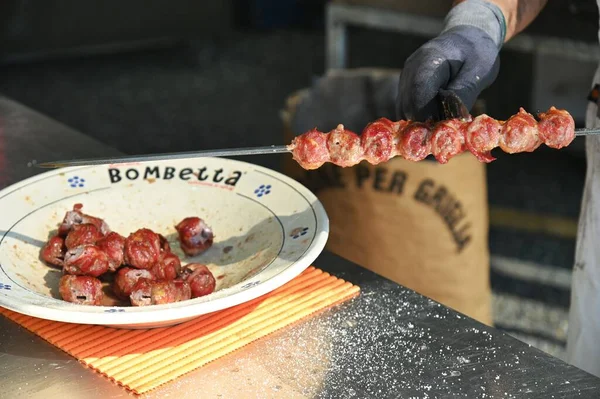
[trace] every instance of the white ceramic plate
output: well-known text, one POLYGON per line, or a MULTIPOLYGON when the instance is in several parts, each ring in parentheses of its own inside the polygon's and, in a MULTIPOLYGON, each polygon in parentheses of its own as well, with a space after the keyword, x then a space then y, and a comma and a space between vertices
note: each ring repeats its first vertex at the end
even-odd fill
POLYGON ((170 325, 245 302, 271 291, 291 280, 309 266, 323 250, 329 234, 329 222, 323 206, 309 190, 292 179, 271 170, 243 162, 219 158, 69 168, 54 170, 31 178, 0 191, 0 306, 23 314, 56 321, 116 326, 128 328, 146 328, 170 325), (40 249, 61 221, 64 215, 76 203, 82 203, 84 213, 103 218, 111 229, 125 236, 139 228, 146 227, 165 235, 184 264, 192 262, 206 263, 218 281, 215 292, 207 296, 173 304, 142 307, 118 306, 107 302, 106 306, 89 306, 73 304, 61 300, 57 289, 61 271, 46 265, 39 257, 40 249), (200 216, 211 226, 215 235, 215 242, 209 250, 195 258, 186 258, 180 250, 174 226, 186 216, 200 216))

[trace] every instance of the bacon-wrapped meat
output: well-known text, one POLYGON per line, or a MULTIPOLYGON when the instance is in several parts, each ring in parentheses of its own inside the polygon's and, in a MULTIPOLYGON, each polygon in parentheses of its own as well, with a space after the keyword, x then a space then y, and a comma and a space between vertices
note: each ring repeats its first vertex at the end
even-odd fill
MULTIPOLYGON (((72 210, 67 213, 60 226, 59 233, 51 237, 40 251, 40 258, 51 265, 62 267, 63 277, 60 282, 59 291, 64 300, 83 304, 100 305, 103 298, 102 283, 109 283, 116 298, 127 300, 134 306, 142 306, 171 303, 206 295, 214 291, 216 284, 214 277, 206 265, 190 264, 183 273, 180 257, 173 253, 166 237, 147 228, 138 229, 125 238, 118 233, 110 231, 102 219, 83 214, 81 204, 75 204, 72 210)), ((182 249, 189 256, 197 255, 213 245, 214 235, 210 227, 200 217, 187 217, 175 226, 182 249)))
POLYGON ((152 304, 151 298, 152 280, 145 278, 139 278, 133 287, 129 296, 131 304, 134 306, 147 306, 152 304))
POLYGON ((498 121, 484 114, 483 115, 477 116, 467 128, 465 134, 465 143, 470 152, 478 158, 482 162, 490 162, 496 159, 491 154, 491 150, 495 148, 498 144, 502 127, 499 121, 498 121))
POLYGON ((454 119, 456 120, 442 121, 436 124, 432 133, 431 152, 439 163, 444 164, 448 162, 454 156, 464 151, 465 141, 465 134, 466 122, 454 119))
POLYGON ((213 245, 214 235, 210 227, 199 217, 187 217, 177 224, 175 227, 178 233, 181 248, 187 256, 194 256, 200 254, 213 245))
POLYGON ((559 149, 569 145, 575 139, 575 126, 574 121, 570 114, 564 110, 559 110, 552 106, 546 113, 541 113, 537 116, 541 119, 538 125, 538 133, 541 140, 549 147, 559 149))
POLYGON ((506 121, 502 127, 499 143, 500 148, 505 152, 510 154, 524 152, 531 152, 540 146, 542 142, 538 136, 538 128, 537 123, 534 117, 521 108, 519 112, 506 121))
POLYGON ((56 266, 62 267, 63 265, 66 249, 63 238, 57 235, 51 237, 47 243, 41 248, 40 255, 41 259, 50 264, 56 266))
POLYGON ((552 148, 561 148, 570 144, 575 136, 575 127, 574 120, 568 112, 551 107, 547 112, 539 114, 539 122, 522 108, 514 115, 506 121, 498 121, 485 114, 475 118, 453 119, 439 122, 435 124, 410 121, 401 121, 393 122, 385 118, 381 118, 367 125, 359 137, 339 125, 328 133, 322 133, 315 129, 296 137, 287 147, 301 167, 308 170, 317 168, 328 162, 343 167, 353 166, 364 160, 375 165, 397 156, 413 161, 420 161, 433 154, 439 163, 446 163, 453 157, 468 149, 479 161, 489 163, 496 159, 490 152, 498 146, 507 153, 530 152, 537 148, 543 143, 552 148))
POLYGON ((162 280, 171 281, 177 278, 181 271, 181 264, 180 260, 178 256, 170 252, 163 252, 161 255, 160 260, 151 270, 153 275, 155 276, 157 280, 162 280))
POLYGON ((79 275, 85 275, 95 277, 97 277, 107 272, 109 267, 109 260, 107 254, 97 246, 92 244, 86 244, 71 249, 66 252, 63 266, 63 270, 66 274, 79 275))
POLYGON ((151 284, 151 304, 164 304, 173 303, 189 299, 191 298, 191 292, 190 285, 184 281, 180 280, 178 281, 156 281, 151 284))
POLYGON ((431 135, 431 129, 427 124, 421 123, 412 123, 406 125, 399 133, 400 136, 397 148, 397 153, 407 160, 416 161, 420 161, 426 158, 431 152, 431 143, 430 139, 431 135))
POLYGON ((343 167, 349 167, 357 164, 362 160, 363 152, 360 138, 355 133, 345 129, 343 125, 340 124, 339 126, 328 134, 327 143, 327 148, 329 153, 330 161, 343 167))
POLYGON ((126 264, 139 269, 151 269, 160 261, 161 245, 159 235, 147 228, 142 228, 129 235, 125 241, 124 248, 124 261, 126 264))
POLYGON ((111 232, 96 242, 96 245, 103 251, 107 254, 109 262, 109 272, 115 272, 124 262, 124 252, 125 238, 119 234, 115 232, 111 232))
POLYGON ((181 276, 183 280, 188 282, 191 288, 191 297, 195 298, 211 294, 214 290, 216 285, 216 281, 213 275, 205 265, 193 263, 187 265, 182 269, 181 276))
POLYGON ((102 219, 82 213, 83 204, 78 203, 73 206, 73 210, 67 212, 58 230, 58 234, 64 238, 70 231, 74 225, 83 224, 92 224, 96 226, 100 232, 104 235, 110 232, 109 226, 102 219))
POLYGON ((77 247, 81 245, 90 244, 94 244, 104 236, 100 231, 96 225, 89 223, 81 223, 73 226, 67 235, 65 241, 65 245, 67 249, 71 249, 77 247))
POLYGON ((59 292, 63 300, 74 303, 84 305, 101 305, 104 295, 102 288, 102 283, 96 278, 88 276, 63 275, 59 282, 59 292))
POLYGON ((151 281, 155 280, 154 275, 148 270, 123 267, 117 271, 112 287, 114 293, 119 299, 127 300, 130 296, 136 283, 137 283, 139 279, 144 278, 151 281))
POLYGON ((291 144, 294 148, 293 157, 303 168, 307 170, 316 169, 322 166, 326 162, 330 161, 330 157, 327 145, 327 135, 314 129, 294 139, 291 144))
POLYGON ((176 291, 176 302, 178 302, 191 299, 192 297, 192 292, 190 284, 188 282, 181 279, 177 279, 172 281, 175 287, 176 291))
POLYGON ((168 241, 163 235, 159 234, 159 237, 161 249, 162 252, 171 252, 171 248, 169 243, 168 241))
POLYGON ((181 280, 169 281, 151 281, 142 277, 135 285, 130 296, 131 303, 135 306, 143 306, 165 304, 177 302, 190 299, 191 295, 190 285, 185 281, 181 280))
POLYGON ((395 148, 394 138, 395 124, 390 120, 386 118, 383 118, 371 123, 366 127, 361 136, 361 145, 364 151, 364 159, 368 161, 371 164, 376 165, 382 162, 389 160, 394 152, 395 148))

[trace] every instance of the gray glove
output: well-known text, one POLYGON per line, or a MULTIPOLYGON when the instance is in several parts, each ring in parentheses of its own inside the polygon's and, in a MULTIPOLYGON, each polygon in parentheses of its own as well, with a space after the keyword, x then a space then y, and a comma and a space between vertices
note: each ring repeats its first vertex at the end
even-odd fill
POLYGON ((459 96, 470 111, 481 92, 495 81, 499 70, 499 52, 504 40, 506 30, 504 17, 500 9, 493 4, 480 0, 468 0, 454 7, 446 17, 445 28, 441 34, 421 47, 407 59, 400 77, 397 104, 397 119, 408 119, 422 121, 432 118, 441 119, 438 103, 436 99, 439 89, 451 90, 459 96))

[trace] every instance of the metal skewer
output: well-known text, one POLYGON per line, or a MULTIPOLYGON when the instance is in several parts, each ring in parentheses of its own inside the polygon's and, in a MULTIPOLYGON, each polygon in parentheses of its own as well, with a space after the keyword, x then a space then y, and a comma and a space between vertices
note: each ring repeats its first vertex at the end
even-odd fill
MULTIPOLYGON (((32 161, 27 165, 42 168, 58 168, 74 166, 82 166, 108 164, 130 163, 180 159, 188 159, 206 157, 216 157, 239 156, 253 155, 274 154, 291 152, 286 145, 273 146, 253 147, 196 151, 169 153, 142 155, 136 155, 116 157, 100 158, 55 161, 39 163, 32 161)), ((594 128, 592 129, 575 129, 575 135, 579 137, 583 136, 600 135, 600 128, 594 128)), ((458 111, 461 107, 454 107, 452 114, 462 113, 458 111)), ((448 107, 445 112, 448 116, 448 107)))
POLYGON ((600 135, 600 128, 590 128, 588 129, 576 129, 575 131, 575 135, 578 136, 585 136, 596 135, 600 135))
POLYGON ((239 156, 254 155, 273 154, 291 152, 286 146, 272 146, 226 149, 182 152, 142 155, 138 155, 115 157, 56 161, 39 163, 31 162, 29 165, 41 168, 58 168, 74 166, 128 163, 144 162, 162 160, 187 159, 205 157, 216 157, 239 156))

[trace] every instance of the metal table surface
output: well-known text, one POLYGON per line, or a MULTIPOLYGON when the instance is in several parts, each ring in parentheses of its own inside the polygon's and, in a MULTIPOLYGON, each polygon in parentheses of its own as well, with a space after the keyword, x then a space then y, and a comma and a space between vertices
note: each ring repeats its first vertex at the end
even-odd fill
MULTIPOLYGON (((494 329, 485 326, 424 297, 330 253, 325 252, 315 261, 316 266, 361 287, 361 295, 353 300, 255 342, 142 397, 220 398, 460 398, 600 398, 600 379, 567 364, 494 329)), ((124 398, 134 396, 122 388, 81 365, 74 359, 5 318, 0 317, 0 398, 124 398)), ((31 159, 81 157, 119 154, 114 150, 5 98, 0 97, 0 188, 39 172, 26 166, 31 159)))

